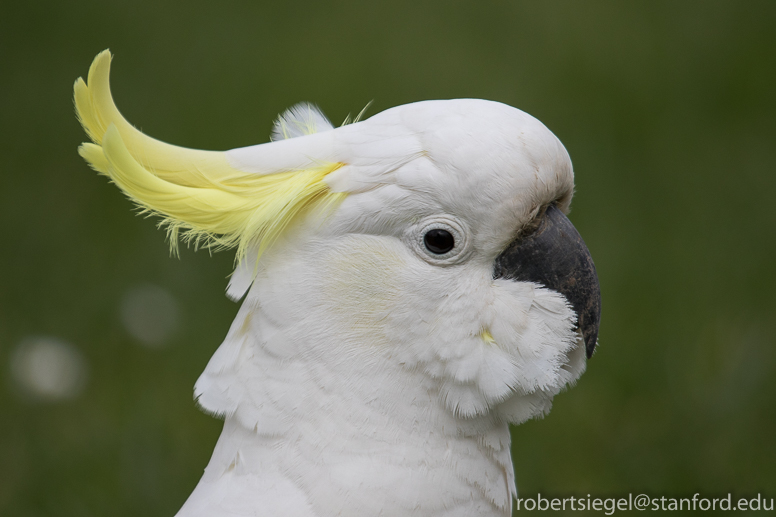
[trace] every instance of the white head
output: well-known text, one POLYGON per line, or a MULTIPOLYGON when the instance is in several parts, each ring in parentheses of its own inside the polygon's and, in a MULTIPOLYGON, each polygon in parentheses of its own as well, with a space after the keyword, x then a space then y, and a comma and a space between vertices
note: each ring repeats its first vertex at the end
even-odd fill
MULTIPOLYGON (((237 246, 239 263, 228 290, 232 299, 247 298, 226 340, 195 387, 202 407, 234 418, 261 436, 276 437, 292 432, 302 416, 321 411, 320 401, 331 393, 341 394, 325 411, 346 416, 358 406, 382 408, 378 414, 414 425, 419 415, 410 409, 429 403, 440 410, 433 422, 473 435, 493 424, 516 423, 548 412, 553 396, 581 375, 585 366, 585 340, 589 355, 595 346, 600 304, 595 272, 586 249, 565 216, 574 189, 571 161, 559 140, 539 120, 501 103, 471 99, 421 102, 393 108, 360 122, 334 129, 321 114, 306 105, 287 112, 277 123, 274 142, 225 152, 195 151, 158 142, 133 129, 115 109, 108 86, 110 53, 100 53, 90 71, 88 88, 81 79, 75 84, 78 114, 94 143, 82 145, 81 154, 146 210, 162 215, 172 234, 219 247, 237 246)), ((379 433, 378 419, 370 424, 379 433)))

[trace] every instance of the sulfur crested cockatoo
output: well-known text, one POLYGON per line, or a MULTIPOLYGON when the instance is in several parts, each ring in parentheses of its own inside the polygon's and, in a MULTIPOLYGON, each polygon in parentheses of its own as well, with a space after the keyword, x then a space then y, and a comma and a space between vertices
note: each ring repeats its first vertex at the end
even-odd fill
POLYGON ((75 82, 77 115, 91 140, 78 150, 93 168, 105 175, 146 212, 161 216, 174 248, 178 239, 217 248, 237 248, 237 266, 226 293, 234 300, 245 298, 233 325, 196 384, 195 397, 202 409, 225 419, 223 431, 201 480, 178 514, 182 517, 245 516, 509 516, 515 489, 508 425, 547 414, 554 396, 581 375, 597 341, 601 299, 595 269, 587 248, 566 216, 573 191, 573 168, 564 146, 543 124, 520 110, 496 102, 468 99, 418 102, 390 109, 362 121, 336 128, 315 108, 302 103, 286 112, 276 122, 272 142, 223 152, 201 151, 173 146, 145 136, 124 119, 113 103, 109 85, 110 52, 104 51, 95 58, 86 81, 75 82))

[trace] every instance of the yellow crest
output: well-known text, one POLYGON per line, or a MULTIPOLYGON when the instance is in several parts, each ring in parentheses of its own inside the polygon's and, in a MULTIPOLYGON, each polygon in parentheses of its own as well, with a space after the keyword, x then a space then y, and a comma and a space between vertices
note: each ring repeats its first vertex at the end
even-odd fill
POLYGON ((341 163, 326 164, 310 169, 263 174, 241 171, 231 166, 224 152, 194 150, 170 145, 147 136, 128 123, 116 108, 110 91, 109 78, 111 55, 107 49, 96 56, 90 68, 87 83, 80 77, 74 85, 74 98, 78 118, 93 143, 83 143, 78 152, 95 170, 107 176, 146 213, 162 216, 160 225, 167 228, 172 250, 176 252, 179 235, 184 241, 219 249, 237 247, 237 260, 244 258, 248 250, 255 247, 259 255, 299 218, 313 209, 328 209, 340 202, 347 194, 332 192, 323 180, 325 176, 341 167, 341 163))

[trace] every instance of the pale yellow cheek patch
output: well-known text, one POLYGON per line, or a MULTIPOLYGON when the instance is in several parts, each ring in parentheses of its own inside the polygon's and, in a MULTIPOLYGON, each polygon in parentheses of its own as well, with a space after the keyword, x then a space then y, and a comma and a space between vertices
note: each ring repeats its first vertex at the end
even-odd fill
POLYGON ((383 243, 381 238, 361 235, 342 239, 336 244, 337 248, 321 261, 328 264, 323 281, 324 298, 337 304, 331 308, 334 316, 338 319, 342 326, 351 332, 368 337, 372 341, 380 335, 385 327, 385 319, 396 306, 399 298, 399 278, 406 265, 402 257, 383 243))

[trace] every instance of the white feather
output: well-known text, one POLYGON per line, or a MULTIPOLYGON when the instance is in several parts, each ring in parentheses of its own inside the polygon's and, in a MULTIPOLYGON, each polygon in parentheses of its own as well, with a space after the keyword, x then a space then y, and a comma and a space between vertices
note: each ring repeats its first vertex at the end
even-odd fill
MULTIPOLYGON (((511 497, 516 496, 508 425, 546 414, 555 395, 584 371, 584 350, 574 329, 575 315, 562 295, 532 284, 492 279, 492 262, 539 204, 570 197, 574 177, 566 152, 554 136, 536 120, 513 108, 483 100, 430 101, 396 108, 359 123, 309 136, 281 133, 299 138, 229 152, 240 164, 291 163, 329 159, 347 164, 326 179, 335 189, 351 193, 334 214, 323 220, 313 219, 265 253, 259 269, 242 263, 230 282, 229 295, 236 299, 253 283, 226 338, 198 381, 194 392, 203 409, 225 417, 224 431, 203 478, 178 516, 228 515, 233 516, 505 516, 511 513, 511 497), (455 222, 466 234, 466 248, 459 259, 440 264, 423 252, 417 240, 417 226, 436 219, 455 222)), ((317 112, 301 110, 280 117, 285 127, 317 112)))
POLYGON ((333 129, 335 128, 318 107, 308 103, 302 102, 293 106, 280 115, 274 124, 271 136, 271 140, 276 141, 312 134, 333 129))

